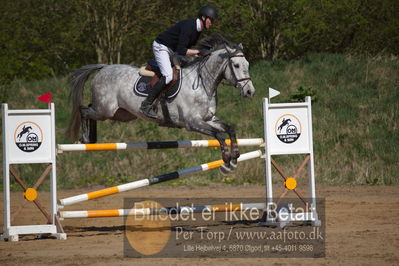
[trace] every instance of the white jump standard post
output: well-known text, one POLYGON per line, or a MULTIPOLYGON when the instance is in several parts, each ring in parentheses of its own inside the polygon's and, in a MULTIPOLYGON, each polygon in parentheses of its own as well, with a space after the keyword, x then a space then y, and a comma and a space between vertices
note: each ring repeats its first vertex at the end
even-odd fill
POLYGON ((7 104, 2 104, 3 158, 3 176, 4 204, 4 228, 1 240, 15 241, 19 241, 19 235, 28 234, 50 234, 60 239, 66 239, 66 235, 63 231, 61 226, 58 222, 57 212, 56 161, 55 128, 55 113, 54 104, 52 103, 49 109, 25 110, 9 110, 7 104), (21 186, 24 190, 24 195, 25 199, 34 203, 47 218, 48 223, 39 225, 27 225, 13 226, 12 223, 10 189, 10 172, 21 186), (37 164, 48 164, 46 169, 33 187, 28 188, 11 165, 14 164, 37 164), (50 206, 48 212, 37 200, 38 188, 48 174, 50 174, 50 206))
POLYGON ((266 221, 261 225, 283 227, 292 222, 300 221, 307 222, 314 226, 322 225, 317 215, 316 204, 313 147, 312 124, 311 98, 307 95, 305 102, 297 103, 270 103, 268 98, 263 98, 264 133, 264 137, 266 145, 265 150, 265 175, 267 212, 266 221), (278 203, 289 191, 293 191, 302 201, 305 205, 305 211, 301 213, 294 213, 284 214, 284 219, 275 211, 278 203), (297 154, 306 154, 305 160, 301 164, 296 171, 295 176, 286 176, 283 171, 272 158, 273 155, 294 155, 297 154), (274 200, 272 185, 272 165, 284 180, 284 191, 277 200, 274 200), (296 190, 297 183, 296 179, 307 164, 308 191, 307 200, 296 190))

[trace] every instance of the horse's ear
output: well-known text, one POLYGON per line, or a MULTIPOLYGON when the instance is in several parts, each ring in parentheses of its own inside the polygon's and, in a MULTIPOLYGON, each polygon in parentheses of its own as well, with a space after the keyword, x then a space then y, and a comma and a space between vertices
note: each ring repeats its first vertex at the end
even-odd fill
POLYGON ((225 47, 227 51, 229 54, 233 54, 235 51, 235 49, 231 48, 230 47, 226 45, 225 47))
POLYGON ((241 43, 237 46, 242 50, 244 49, 242 43, 241 43))

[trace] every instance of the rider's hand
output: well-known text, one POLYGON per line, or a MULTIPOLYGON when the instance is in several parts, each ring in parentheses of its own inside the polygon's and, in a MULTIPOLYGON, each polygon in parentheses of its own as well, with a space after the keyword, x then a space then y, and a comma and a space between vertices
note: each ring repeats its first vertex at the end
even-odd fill
POLYGON ((193 56, 197 55, 201 52, 199 50, 195 49, 188 49, 186 53, 186 55, 193 56))

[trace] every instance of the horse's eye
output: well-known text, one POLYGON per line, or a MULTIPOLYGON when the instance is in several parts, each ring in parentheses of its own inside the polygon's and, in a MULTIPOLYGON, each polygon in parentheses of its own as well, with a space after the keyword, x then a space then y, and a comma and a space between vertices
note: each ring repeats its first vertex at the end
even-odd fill
POLYGON ((239 64, 234 64, 235 69, 236 68, 239 68, 239 64))

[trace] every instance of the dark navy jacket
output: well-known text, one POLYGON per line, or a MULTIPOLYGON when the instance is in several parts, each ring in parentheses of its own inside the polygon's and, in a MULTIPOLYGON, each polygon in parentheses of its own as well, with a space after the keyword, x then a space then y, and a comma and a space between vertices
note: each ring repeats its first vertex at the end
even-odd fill
POLYGON ((187 49, 194 45, 197 41, 199 37, 201 32, 197 31, 196 23, 196 19, 186 19, 188 20, 183 20, 177 23, 159 35, 156 39, 157 42, 166 46, 176 52, 180 55, 186 55, 187 49))

